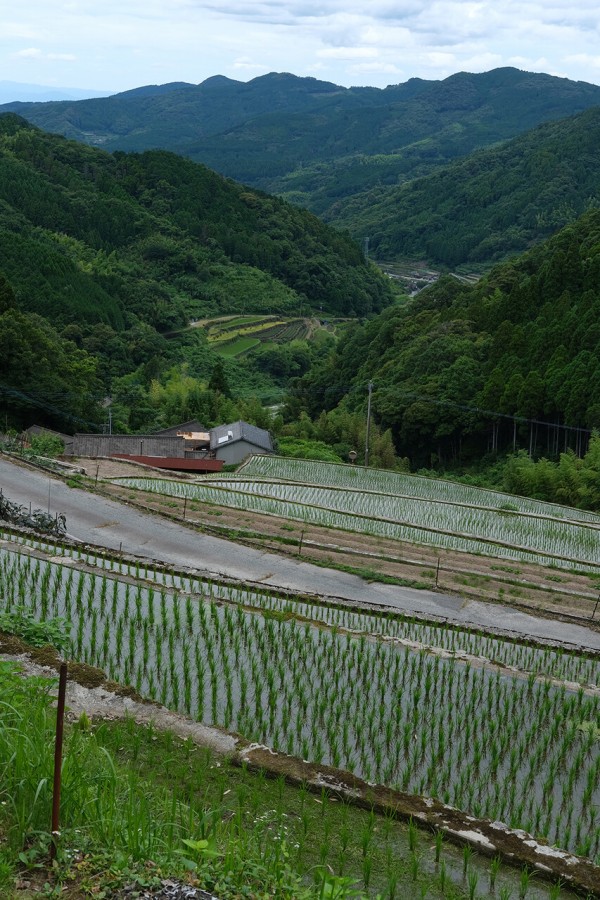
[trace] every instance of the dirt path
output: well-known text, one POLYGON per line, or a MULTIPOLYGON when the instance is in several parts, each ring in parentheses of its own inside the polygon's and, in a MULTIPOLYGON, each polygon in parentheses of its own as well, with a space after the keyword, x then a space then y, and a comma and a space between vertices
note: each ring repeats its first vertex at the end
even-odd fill
MULTIPOLYGON (((239 741, 235 736, 223 730, 208 726, 172 712, 164 707, 138 698, 132 690, 122 689, 114 683, 107 680, 101 670, 88 666, 70 663, 66 697, 67 719, 75 722, 84 714, 90 718, 100 718, 110 720, 132 718, 140 725, 152 724, 160 730, 170 731, 184 739, 189 739, 220 754, 233 754, 239 741)), ((11 661, 17 664, 24 677, 34 677, 55 678, 61 660, 54 651, 44 648, 39 651, 24 648, 19 640, 0 633, 0 659, 11 661), (51 664, 35 661, 44 659, 51 664)))

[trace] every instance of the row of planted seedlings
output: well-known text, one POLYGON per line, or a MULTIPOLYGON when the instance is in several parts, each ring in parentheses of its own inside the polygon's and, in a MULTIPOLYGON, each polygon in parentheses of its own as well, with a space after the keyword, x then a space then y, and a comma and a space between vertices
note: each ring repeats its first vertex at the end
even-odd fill
MULTIPOLYGON (((485 664, 559 682, 568 682, 600 690, 600 654, 591 651, 586 652, 559 646, 523 642, 516 639, 495 637, 479 629, 445 623, 435 623, 390 612, 360 612, 346 606, 339 606, 334 603, 317 603, 297 598, 256 594, 256 601, 264 608, 312 621, 320 621, 330 626, 333 630, 342 629, 349 632, 380 637, 384 640, 402 642, 417 650, 440 651, 472 660, 475 664, 485 664)), ((237 598, 237 591, 230 589, 228 595, 231 600, 237 598)))
MULTIPOLYGON (((236 474, 243 477, 265 478, 280 481, 294 481, 306 484, 354 489, 409 496, 426 500, 437 500, 488 508, 509 510, 580 521, 588 521, 600 526, 600 516, 596 513, 529 498, 442 479, 345 464, 263 455, 252 456, 239 467, 236 474)), ((200 477, 198 481, 215 480, 215 475, 200 477)), ((223 479, 232 477, 224 474, 223 479)))
POLYGON ((526 678, 421 652, 399 644, 311 621, 301 622, 286 611, 255 608, 256 592, 247 592, 248 610, 239 592, 218 586, 213 597, 178 593, 168 588, 78 570, 38 558, 0 551, 1 591, 7 605, 26 605, 39 619, 62 617, 72 622, 72 656, 105 669, 113 679, 133 685, 140 693, 195 718, 243 733, 246 737, 309 760, 347 769, 363 778, 412 793, 430 795, 473 814, 505 821, 600 862, 600 824, 596 818, 600 796, 599 697, 553 685, 549 679, 526 678))
POLYGON ((600 529, 594 524, 541 517, 533 514, 474 507, 442 501, 418 499, 356 490, 330 489, 306 484, 257 481, 245 479, 196 483, 146 478, 118 479, 118 483, 142 491, 178 497, 292 519, 325 527, 354 531, 407 542, 426 544, 449 550, 456 550, 546 565, 559 565, 565 568, 600 573, 600 529))
POLYGON ((285 592, 268 591, 206 578, 202 579, 164 566, 154 566, 147 561, 111 555, 110 551, 46 539, 19 532, 8 535, 5 531, 5 536, 9 536, 26 546, 128 576, 175 588, 182 592, 221 598, 231 602, 248 604, 269 610, 278 610, 297 617, 320 621, 332 626, 420 645, 425 648, 435 648, 458 654, 464 654, 505 667, 557 680, 599 687, 600 670, 597 654, 587 655, 583 652, 569 652, 568 648, 530 644, 521 641, 496 638, 477 629, 454 626, 447 622, 436 624, 394 613, 357 612, 350 607, 322 601, 316 603, 285 592))
POLYGON ((36 537, 22 532, 16 532, 9 536, 26 546, 104 569, 110 572, 174 588, 183 593, 205 596, 280 612, 301 619, 322 622, 334 628, 342 628, 351 632, 381 636, 385 639, 403 641, 424 649, 429 648, 474 658, 474 662, 484 662, 559 681, 600 688, 599 654, 582 652, 577 648, 529 643, 509 638, 499 639, 480 630, 463 626, 457 627, 448 622, 434 623, 388 611, 375 613, 357 611, 349 605, 338 606, 334 602, 312 601, 283 591, 269 590, 259 587, 200 577, 164 566, 153 565, 147 561, 112 555, 110 551, 36 537))
MULTIPOLYGON (((65 783, 62 852, 70 855, 86 834, 86 846, 97 850, 109 831, 133 872, 139 871, 139 861, 154 859, 166 866, 189 836, 201 836, 220 851, 231 889, 238 883, 249 890, 249 880, 275 892, 296 877, 286 875, 289 862, 304 881, 295 885, 298 890, 316 881, 315 897, 333 896, 345 876, 348 882, 360 878, 367 894, 393 900, 444 897, 459 900, 490 893, 507 900, 518 886, 519 896, 534 900, 573 896, 556 883, 551 886, 531 882, 531 870, 526 866, 519 872, 501 865, 498 857, 490 862, 478 859, 468 846, 461 852, 446 844, 439 832, 431 848, 431 835, 419 834, 413 822, 404 825, 391 815, 381 816, 338 801, 323 790, 317 800, 305 784, 290 790, 282 778, 270 780, 262 770, 256 773, 226 765, 221 758, 169 733, 139 726, 131 719, 104 724, 68 735, 64 758, 69 761, 65 783), (169 790, 148 784, 159 762, 169 758, 169 790), (244 860, 244 871, 227 863, 230 859, 244 860)), ((52 697, 43 678, 33 684, 18 678, 12 666, 0 663, 0 703, 4 710, 0 723, 0 752, 5 769, 0 791, 4 799, 11 798, 1 806, 3 829, 10 835, 3 856, 16 856, 33 829, 46 828, 50 800, 32 773, 45 774, 52 745, 52 697), (31 802, 21 811, 24 789, 31 802)))
MULTIPOLYGON (((590 553, 592 559, 598 546, 598 532, 600 520, 584 522, 526 510, 508 509, 504 507, 469 504, 444 498, 429 498, 424 502, 423 498, 409 495, 369 490, 362 486, 330 486, 260 479, 245 475, 224 477, 215 478, 206 475, 197 486, 206 487, 213 484, 221 490, 255 494, 264 498, 286 501, 372 517, 404 521, 418 526, 436 530, 482 535, 497 541, 537 546, 544 552, 567 555, 573 546, 579 552, 590 553)), ((184 482, 166 482, 171 491, 180 491, 184 482)))

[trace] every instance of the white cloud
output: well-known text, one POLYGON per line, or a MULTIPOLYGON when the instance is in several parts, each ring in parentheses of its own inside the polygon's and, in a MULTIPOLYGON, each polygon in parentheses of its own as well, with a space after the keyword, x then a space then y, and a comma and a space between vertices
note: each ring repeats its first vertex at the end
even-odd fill
POLYGON ((563 62, 567 65, 573 63, 577 65, 580 65, 594 69, 600 69, 600 55, 582 54, 575 54, 573 55, 565 56, 563 62))
POLYGON ((30 47, 16 52, 11 56, 15 59, 55 60, 62 61, 74 61, 78 58, 74 54, 64 53, 52 53, 54 52, 44 53, 40 48, 34 47, 30 47))
POLYGON ((38 59, 43 57, 42 51, 38 48, 31 47, 18 51, 14 52, 11 56, 16 59, 21 58, 38 58, 38 59))
POLYGON ((317 54, 320 58, 347 60, 362 58, 372 58, 378 56, 378 50, 374 47, 330 47, 319 50, 317 54))
POLYGON ((30 0, 12 9, 0 33, 0 80, 21 77, 26 70, 29 79, 44 83, 54 82, 63 72, 68 84, 120 90, 157 81, 184 80, 198 82, 216 73, 244 79, 268 71, 292 71, 299 75, 319 73, 320 77, 342 84, 357 84, 357 75, 367 83, 385 85, 387 80, 412 77, 438 78, 457 70, 478 71, 523 61, 519 67, 540 71, 559 72, 576 79, 599 81, 600 15, 597 0, 580 0, 572 6, 565 0, 365 0, 259 0, 255 4, 238 0, 61 0, 30 0))
POLYGON ((267 71, 267 67, 260 63, 254 62, 250 57, 240 57, 233 62, 234 69, 256 75, 260 73, 264 73, 267 71))

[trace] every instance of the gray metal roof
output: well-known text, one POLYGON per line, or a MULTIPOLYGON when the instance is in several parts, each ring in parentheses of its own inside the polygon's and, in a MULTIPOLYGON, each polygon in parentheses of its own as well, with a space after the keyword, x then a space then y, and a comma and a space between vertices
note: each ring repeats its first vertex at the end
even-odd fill
POLYGON ((274 448, 270 433, 266 430, 242 421, 218 426, 210 430, 210 446, 211 450, 242 440, 247 442, 261 449, 272 452, 274 448))

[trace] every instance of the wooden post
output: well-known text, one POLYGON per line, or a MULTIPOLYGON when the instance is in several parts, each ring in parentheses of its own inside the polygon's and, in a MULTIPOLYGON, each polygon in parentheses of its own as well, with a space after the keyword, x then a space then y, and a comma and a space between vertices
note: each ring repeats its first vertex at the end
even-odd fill
POLYGON ((67 663, 61 663, 59 677, 55 747, 53 791, 51 832, 52 838, 50 846, 50 860, 53 861, 56 857, 58 841, 60 834, 59 826, 62 758, 62 752, 64 728, 64 719, 67 673, 67 663))

